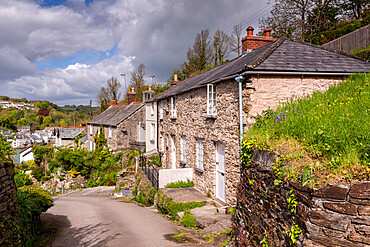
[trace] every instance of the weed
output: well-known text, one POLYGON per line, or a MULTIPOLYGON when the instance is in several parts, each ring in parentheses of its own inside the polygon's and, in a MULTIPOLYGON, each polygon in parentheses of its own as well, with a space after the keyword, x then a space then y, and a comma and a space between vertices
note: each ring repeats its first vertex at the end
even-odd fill
POLYGON ((180 180, 180 181, 170 183, 165 186, 165 188, 178 188, 193 187, 194 185, 194 183, 193 182, 189 180, 185 181, 180 180))
POLYGON ((184 212, 184 216, 183 217, 180 221, 180 222, 184 227, 191 228, 196 228, 196 220, 194 216, 193 216, 188 210, 184 212))

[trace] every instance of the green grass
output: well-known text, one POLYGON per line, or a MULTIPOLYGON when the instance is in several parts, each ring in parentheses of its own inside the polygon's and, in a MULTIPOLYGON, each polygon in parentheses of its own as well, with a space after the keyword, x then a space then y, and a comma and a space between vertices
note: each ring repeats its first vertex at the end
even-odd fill
POLYGON ((193 182, 189 180, 185 181, 180 180, 180 181, 170 183, 165 186, 165 188, 178 188, 193 187, 194 185, 194 183, 193 182))
POLYGON ((357 49, 351 52, 350 53, 350 54, 361 57, 366 59, 370 59, 370 45, 368 46, 363 48, 357 49))
POLYGON ((205 203, 204 201, 198 202, 191 202, 179 203, 171 201, 168 206, 168 211, 172 218, 173 219, 178 219, 177 215, 179 211, 180 212, 181 212, 199 207, 201 207, 205 205, 205 203))
POLYGON ((194 216, 188 211, 185 211, 184 214, 183 218, 180 221, 181 224, 185 227, 195 229, 196 227, 196 220, 194 216))
POLYGON ((308 152, 310 156, 322 161, 326 170, 334 171, 341 168, 351 169, 355 167, 357 172, 360 168, 370 168, 370 73, 353 74, 345 81, 337 85, 331 86, 326 92, 315 92, 310 96, 294 100, 281 106, 275 111, 265 111, 263 115, 257 118, 257 122, 253 125, 247 133, 245 138, 249 138, 256 137, 260 143, 265 143, 269 144, 279 141, 292 142, 299 143, 304 148, 299 151, 303 153, 287 153, 286 159, 302 159, 304 152, 308 152))

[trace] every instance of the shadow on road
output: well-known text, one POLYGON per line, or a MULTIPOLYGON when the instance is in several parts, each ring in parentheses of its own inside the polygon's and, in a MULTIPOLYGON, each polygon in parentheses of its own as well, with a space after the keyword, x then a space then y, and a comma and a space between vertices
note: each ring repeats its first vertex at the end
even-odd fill
POLYGON ((101 224, 101 223, 78 228, 79 227, 72 227, 70 222, 66 216, 49 214, 50 213, 44 213, 42 216, 52 221, 57 229, 57 238, 50 244, 46 247, 66 247, 64 246, 73 247, 78 246, 101 247, 107 246, 108 243, 116 238, 122 234, 117 233, 113 235, 105 234, 109 231, 107 229, 108 224, 101 224))

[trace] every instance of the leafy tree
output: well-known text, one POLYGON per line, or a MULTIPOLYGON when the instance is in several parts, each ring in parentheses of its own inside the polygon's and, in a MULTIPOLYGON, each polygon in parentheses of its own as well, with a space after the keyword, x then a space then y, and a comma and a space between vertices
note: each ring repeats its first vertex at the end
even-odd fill
MULTIPOLYGON (((144 83, 144 78, 146 74, 145 71, 145 66, 144 64, 140 64, 131 74, 131 77, 129 87, 134 87, 135 91, 137 95, 137 101, 142 101, 142 94, 144 83)), ((127 98, 127 95, 126 96, 127 98)))
POLYGON ((49 105, 47 102, 38 102, 34 105, 37 107, 41 109, 47 109, 49 105))
POLYGON ((51 160, 54 156, 54 148, 50 146, 43 146, 35 145, 32 147, 32 151, 34 155, 34 160, 36 164, 36 165, 40 166, 41 164, 42 163, 46 163, 51 160))
POLYGON ((188 48, 187 57, 188 61, 182 65, 182 72, 188 77, 192 75, 205 69, 210 62, 213 54, 211 41, 208 29, 206 29, 197 34, 192 48, 188 48))
POLYGON ((0 135, 0 161, 12 161, 11 157, 14 153, 11 148, 10 143, 6 141, 5 137, 1 134, 0 135))
POLYGON ((101 87, 101 89, 97 96, 97 102, 100 107, 102 112, 108 107, 109 103, 109 101, 114 99, 118 103, 121 99, 121 94, 119 91, 121 87, 121 84, 114 76, 107 81, 107 83, 106 87, 101 87))
POLYGON ((342 2, 341 0, 340 6, 344 12, 346 14, 353 18, 358 19, 360 19, 363 13, 370 9, 370 2, 367 0, 343 0, 342 2))
POLYGON ((217 42, 214 42, 218 45, 216 45, 217 49, 215 52, 217 59, 217 64, 219 65, 224 63, 226 58, 231 46, 231 40, 230 36, 225 33, 225 32, 221 30, 217 30, 215 34, 215 38, 217 42))

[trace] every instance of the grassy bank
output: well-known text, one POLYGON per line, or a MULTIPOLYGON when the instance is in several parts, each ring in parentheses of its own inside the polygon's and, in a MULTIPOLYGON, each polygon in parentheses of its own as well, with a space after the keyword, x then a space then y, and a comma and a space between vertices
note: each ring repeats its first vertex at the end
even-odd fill
POLYGON ((365 74, 355 74, 340 84, 332 86, 326 92, 315 92, 310 96, 293 100, 288 103, 284 104, 275 111, 268 110, 258 117, 256 122, 244 137, 250 140, 254 138, 252 145, 264 145, 283 154, 276 168, 282 177, 287 176, 293 179, 300 179, 303 173, 310 175, 312 184, 325 181, 330 182, 345 179, 368 178, 370 173, 370 73, 365 74))

